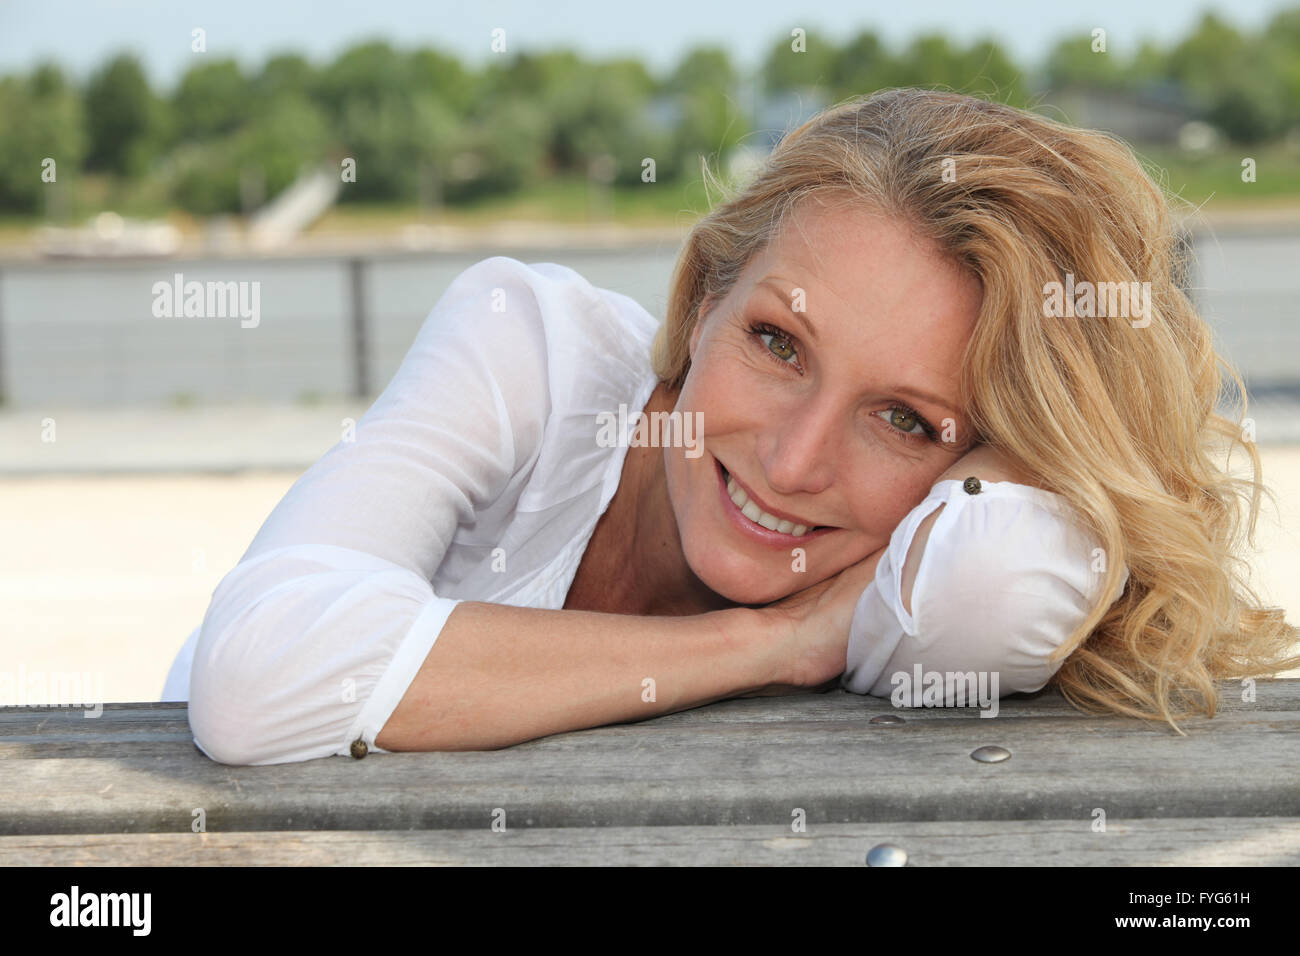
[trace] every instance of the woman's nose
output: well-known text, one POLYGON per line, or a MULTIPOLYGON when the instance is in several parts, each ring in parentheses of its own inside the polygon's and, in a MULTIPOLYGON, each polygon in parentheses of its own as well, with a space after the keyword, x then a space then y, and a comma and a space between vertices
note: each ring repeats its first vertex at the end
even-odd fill
POLYGON ((758 445, 758 455, 763 466, 769 487, 776 493, 787 495, 820 493, 833 483, 836 464, 842 452, 844 412, 827 401, 809 400, 771 418, 761 430, 758 445))

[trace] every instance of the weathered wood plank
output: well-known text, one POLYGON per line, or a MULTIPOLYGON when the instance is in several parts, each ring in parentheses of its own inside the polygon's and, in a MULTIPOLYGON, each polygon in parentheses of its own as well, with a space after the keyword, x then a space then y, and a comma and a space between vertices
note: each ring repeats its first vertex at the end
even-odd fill
MULTIPOLYGON (((632 748, 661 747, 666 750, 716 736, 720 739, 769 738, 774 734, 811 731, 876 736, 887 733, 930 736, 938 733, 985 734, 995 739, 1006 730, 1027 729, 1035 735, 1050 736, 1064 744, 1076 738, 1085 740, 1100 734, 1116 739, 1134 736, 1179 740, 1165 724, 1116 718, 1082 718, 1071 715, 1042 715, 1027 723, 1025 719, 979 718, 971 711, 912 710, 892 712, 903 717, 902 725, 871 724, 871 717, 886 711, 847 712, 825 715, 795 712, 753 719, 736 719, 695 726, 672 723, 667 717, 576 732, 584 737, 582 748, 593 746, 592 739, 615 741, 632 748)), ((0 759, 97 758, 107 756, 122 758, 159 756, 194 750, 190 728, 184 719, 124 724, 101 722, 99 732, 88 732, 77 719, 44 719, 24 733, 20 723, 0 728, 0 759)), ((1211 736, 1228 739, 1258 733, 1300 734, 1300 711, 1225 709, 1212 719, 1199 718, 1182 724, 1189 738, 1211 736)), ((512 753, 543 744, 557 748, 569 733, 495 752, 512 753)))
MULTIPOLYGON (((888 700, 836 691, 830 693, 728 700, 639 723, 652 728, 706 726, 721 723, 769 723, 797 718, 825 721, 853 721, 882 713, 923 714, 929 719, 969 719, 969 712, 959 709, 894 709, 888 700)), ((9 735, 58 734, 96 735, 129 729, 144 734, 188 734, 185 703, 142 702, 105 704, 100 718, 85 718, 82 708, 0 707, 0 740, 9 735)), ((1300 712, 1300 678, 1256 682, 1256 701, 1242 702, 1240 684, 1220 682, 1220 714, 1239 712, 1300 712)), ((1014 695, 1000 701, 998 720, 1059 716, 1090 720, 1095 716, 1080 713, 1054 688, 1031 695, 1014 695)))
POLYGON ((194 747, 178 705, 122 706, 94 720, 57 712, 0 715, 0 834, 189 832, 193 809, 204 809, 209 831, 477 829, 500 807, 529 827, 786 824, 794 807, 805 808, 810 824, 944 820, 1089 819, 1097 806, 1116 818, 1300 816, 1300 710, 1292 708, 1300 681, 1261 682, 1255 703, 1227 702, 1217 718, 1188 720, 1182 738, 1160 723, 1079 714, 1062 701, 1004 701, 998 718, 987 719, 970 710, 905 710, 903 725, 869 724, 871 715, 892 711, 887 702, 840 693, 729 701, 688 713, 715 711, 715 719, 687 721, 688 714, 549 737, 500 751, 378 755, 359 761, 339 757, 272 767, 228 767, 211 762, 194 747), (1009 762, 987 765, 970 760, 972 749, 998 743, 1014 753, 1009 762), (1030 705, 1044 710, 1031 718, 1019 711, 1030 705))
POLYGON ((821 824, 795 835, 788 826, 563 828, 516 828, 494 833, 484 827, 471 831, 318 831, 0 837, 0 866, 335 866, 480 865, 513 866, 615 865, 628 866, 721 865, 862 866, 867 849, 887 841, 907 850, 910 866, 1300 866, 1300 818, 1206 818, 1109 821, 1105 833, 1094 833, 1086 820, 928 822, 889 824, 821 824))

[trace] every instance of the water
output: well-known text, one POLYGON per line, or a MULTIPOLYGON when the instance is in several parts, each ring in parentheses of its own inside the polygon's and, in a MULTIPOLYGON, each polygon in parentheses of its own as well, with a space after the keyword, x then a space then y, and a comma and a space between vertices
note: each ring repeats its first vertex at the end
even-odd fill
POLYGON ((1222 352, 1237 365, 1250 384, 1262 393, 1289 388, 1300 390, 1300 234, 1277 236, 1241 235, 1203 239, 1195 245, 1196 264, 1191 283, 1199 310, 1215 331, 1222 352))
MULTIPOLYGON (((346 258, 297 259, 15 263, 0 268, 0 368, 11 409, 66 405, 148 404, 181 400, 208 402, 261 400, 287 401, 352 394, 357 380, 352 344, 353 295, 346 258), (256 328, 242 328, 240 318, 155 318, 153 283, 170 281, 178 271, 187 281, 260 282, 260 319, 256 328)), ((1223 235, 1195 242, 1196 262, 1191 282, 1200 309, 1216 331, 1221 350, 1236 363, 1261 399, 1300 403, 1300 324, 1295 303, 1300 299, 1300 235, 1223 235)), ((493 252, 399 255, 366 259, 363 299, 368 331, 366 371, 370 395, 377 394, 392 376, 431 307, 458 273, 493 252)), ((553 261, 572 267, 596 285, 625 293, 662 319, 677 248, 668 243, 655 247, 603 251, 543 250, 508 253, 524 262, 553 261)))

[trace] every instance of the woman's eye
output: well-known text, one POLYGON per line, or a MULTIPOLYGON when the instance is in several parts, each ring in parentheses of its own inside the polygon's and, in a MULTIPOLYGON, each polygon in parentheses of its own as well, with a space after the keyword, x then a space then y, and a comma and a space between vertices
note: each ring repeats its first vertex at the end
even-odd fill
POLYGON ((790 364, 789 360, 796 357, 797 353, 789 339, 780 334, 760 329, 755 332, 774 356, 790 364))
POLYGON ((886 416, 886 420, 895 428, 901 432, 919 436, 927 433, 924 423, 917 414, 907 409, 899 407, 893 407, 878 414, 886 416))

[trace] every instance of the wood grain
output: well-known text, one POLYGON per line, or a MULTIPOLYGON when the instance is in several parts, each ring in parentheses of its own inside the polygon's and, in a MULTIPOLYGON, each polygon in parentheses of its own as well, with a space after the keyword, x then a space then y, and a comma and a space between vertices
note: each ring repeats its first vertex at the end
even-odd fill
POLYGON ((361 761, 340 757, 262 767, 235 767, 213 763, 193 745, 182 704, 108 704, 99 719, 86 719, 79 710, 0 709, 0 835, 153 833, 189 836, 195 808, 203 810, 209 835, 259 831, 477 830, 487 828, 497 807, 506 812, 509 828, 788 827, 794 809, 804 810, 809 826, 976 821, 1089 821, 1098 807, 1115 821, 1300 816, 1300 680, 1258 682, 1255 702, 1241 702, 1239 689, 1227 684, 1218 716, 1186 721, 1183 738, 1161 723, 1078 713, 1054 692, 1003 701, 995 719, 962 709, 893 709, 887 701, 839 692, 727 701, 664 717, 550 737, 498 751, 372 755, 361 761), (968 755, 986 743, 1008 747, 1013 757, 1001 764, 979 764, 968 755), (905 718, 902 725, 870 724, 872 715, 897 712, 905 718))

